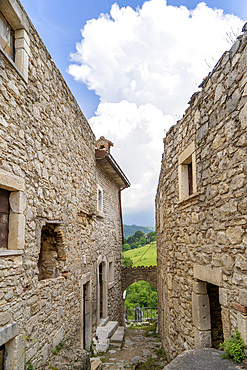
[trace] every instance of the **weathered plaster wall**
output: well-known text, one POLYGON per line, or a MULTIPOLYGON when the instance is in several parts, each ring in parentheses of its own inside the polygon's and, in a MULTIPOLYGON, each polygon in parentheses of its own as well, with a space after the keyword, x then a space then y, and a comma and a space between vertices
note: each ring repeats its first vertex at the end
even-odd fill
POLYGON ((97 165, 96 180, 98 185, 100 185, 103 190, 103 217, 97 216, 97 221, 95 245, 97 256, 101 255, 105 257, 107 262, 107 268, 109 265, 109 261, 113 261, 114 269, 114 281, 110 283, 110 276, 108 276, 108 315, 110 320, 117 321, 123 325, 123 302, 121 282, 122 251, 122 239, 121 226, 119 202, 119 198, 118 194, 119 188, 116 184, 102 169, 100 165, 100 160, 98 160, 97 165))
POLYGON ((229 51, 224 54, 208 77, 203 82, 201 91, 193 95, 183 118, 169 130, 164 140, 164 151, 156 201, 157 240, 158 256, 158 297, 160 328, 163 343, 171 357, 188 348, 210 346, 211 334, 210 312, 205 313, 206 324, 203 328, 202 308, 204 307, 201 300, 208 298, 203 282, 211 283, 219 287, 219 297, 225 338, 229 337, 232 328, 237 325, 247 344, 247 288, 247 249, 246 245, 247 191, 246 171, 247 167, 247 29, 245 25, 243 33, 229 51), (179 183, 178 170, 179 156, 193 141, 195 146, 197 192, 183 201, 179 201, 179 183))

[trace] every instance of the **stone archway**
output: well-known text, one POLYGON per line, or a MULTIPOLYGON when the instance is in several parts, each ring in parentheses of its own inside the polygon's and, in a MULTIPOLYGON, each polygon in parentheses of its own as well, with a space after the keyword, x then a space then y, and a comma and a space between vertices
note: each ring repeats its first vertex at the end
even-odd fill
POLYGON ((156 289, 157 287, 157 266, 152 266, 146 267, 142 266, 134 267, 130 267, 122 266, 122 271, 121 275, 122 279, 122 290, 123 292, 133 283, 137 281, 143 280, 148 282, 152 284, 156 289))

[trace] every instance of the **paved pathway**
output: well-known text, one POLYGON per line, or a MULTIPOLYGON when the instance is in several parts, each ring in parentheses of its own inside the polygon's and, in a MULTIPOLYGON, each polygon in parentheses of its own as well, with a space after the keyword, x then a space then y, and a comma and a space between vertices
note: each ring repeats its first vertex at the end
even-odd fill
POLYGON ((236 364, 232 361, 227 359, 222 359, 219 355, 223 352, 211 348, 196 350, 185 351, 168 364, 163 355, 160 339, 152 336, 145 336, 145 330, 139 329, 133 329, 128 328, 126 332, 125 344, 122 349, 116 348, 112 348, 103 356, 101 356, 102 364, 102 369, 116 370, 129 369, 168 370, 238 370, 243 369, 247 370, 247 366, 242 363, 240 364, 236 364))
POLYGON ((117 348, 113 348, 108 351, 105 355, 101 357, 102 363, 102 369, 118 370, 123 369, 142 369, 142 367, 136 367, 137 363, 149 361, 148 366, 144 369, 152 369, 154 370, 163 369, 167 363, 162 356, 157 355, 162 351, 156 352, 161 348, 161 344, 160 339, 152 336, 145 337, 145 331, 141 329, 130 329, 128 328, 126 332, 125 343, 122 349, 117 348))

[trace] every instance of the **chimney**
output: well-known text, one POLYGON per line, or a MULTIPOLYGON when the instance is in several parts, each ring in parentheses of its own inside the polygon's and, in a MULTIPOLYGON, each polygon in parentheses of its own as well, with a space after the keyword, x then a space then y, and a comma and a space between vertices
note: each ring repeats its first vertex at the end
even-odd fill
POLYGON ((106 137, 102 136, 96 141, 96 148, 99 150, 103 150, 108 152, 109 153, 110 153, 110 149, 112 145, 113 146, 115 145, 110 141, 104 138, 106 137))

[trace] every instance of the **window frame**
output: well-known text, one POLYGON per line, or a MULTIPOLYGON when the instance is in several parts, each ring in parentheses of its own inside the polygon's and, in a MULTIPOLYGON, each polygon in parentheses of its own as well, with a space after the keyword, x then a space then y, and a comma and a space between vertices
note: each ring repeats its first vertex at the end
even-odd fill
POLYGON ((178 156, 178 167, 179 189, 179 201, 183 201, 192 197, 198 194, 197 192, 196 171, 196 160, 195 145, 194 141, 178 156), (191 172, 191 180, 189 177, 189 170, 190 166, 192 167, 191 172))
POLYGON ((103 188, 99 185, 97 185, 97 216, 104 217, 104 197, 103 188))
POLYGON ((114 263, 114 257, 109 257, 108 260, 108 273, 109 281, 108 286, 109 290, 111 288, 115 285, 114 263))
POLYGON ((7 22, 10 27, 14 33, 14 59, 11 58, 0 44, 0 51, 7 59, 10 63, 17 71, 27 84, 28 80, 28 70, 30 50, 29 26, 29 22, 27 17, 23 10, 17 2, 18 1, 1 0, 0 7, 0 11, 3 17, 7 22))
POLYGON ((10 192, 9 199, 10 209, 9 218, 8 249, 0 247, 0 256, 4 256, 13 255, 23 254, 23 252, 25 241, 25 219, 24 212, 26 208, 25 182, 24 179, 0 169, 0 189, 6 190, 10 192))

